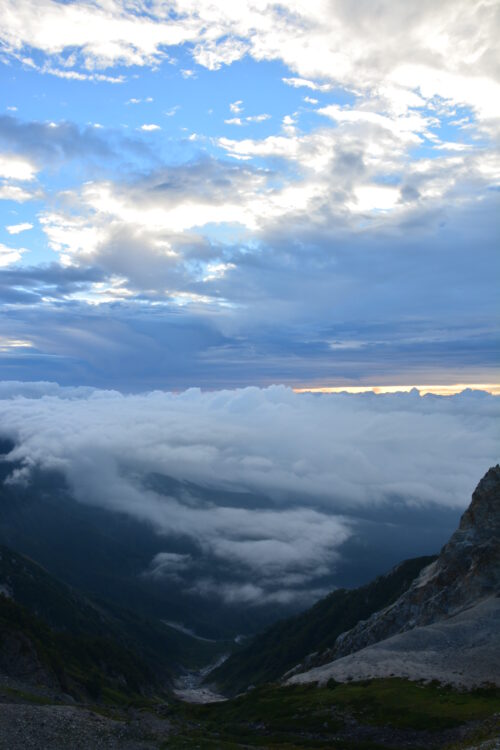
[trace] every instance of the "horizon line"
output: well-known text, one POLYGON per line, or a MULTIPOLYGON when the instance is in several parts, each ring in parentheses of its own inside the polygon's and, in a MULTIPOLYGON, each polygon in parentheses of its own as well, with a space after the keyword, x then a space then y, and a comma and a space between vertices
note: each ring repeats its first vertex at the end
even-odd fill
POLYGON ((469 389, 484 391, 492 395, 500 395, 500 384, 490 383, 457 383, 459 384, 439 385, 400 385, 360 386, 310 386, 294 387, 293 391, 297 393, 340 393, 345 392, 353 394, 357 394, 371 392, 377 394, 385 394, 401 392, 409 392, 413 390, 417 390, 421 396, 428 394, 447 396, 455 395, 469 389))

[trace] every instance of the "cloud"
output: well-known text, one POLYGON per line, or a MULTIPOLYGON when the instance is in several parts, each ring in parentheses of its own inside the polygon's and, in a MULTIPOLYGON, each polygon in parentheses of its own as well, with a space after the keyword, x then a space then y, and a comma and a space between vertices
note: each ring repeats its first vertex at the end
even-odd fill
POLYGON ((169 579, 175 581, 181 581, 180 574, 188 570, 192 565, 192 555, 167 552, 157 553, 151 562, 149 569, 144 574, 154 579, 169 579))
POLYGON ((149 132, 161 130, 161 128, 158 124, 145 124, 141 125, 139 129, 143 131, 149 132))
POLYGON ((0 268, 8 266, 20 260, 22 256, 28 250, 24 248, 12 248, 0 243, 0 268))
POLYGON ((243 110, 242 104, 243 104, 242 100, 238 100, 230 104, 229 107, 231 112, 237 115, 241 113, 243 110))
POLYGON ((22 182, 26 181, 30 181, 34 179, 36 173, 36 169, 33 164, 29 162, 26 158, 19 157, 9 154, 0 154, 0 178, 11 179, 22 182))
POLYGON ((320 91, 324 92, 328 91, 332 88, 331 84, 327 83, 323 84, 319 84, 313 81, 301 78, 291 77, 287 78, 285 77, 281 80, 286 84, 295 88, 299 88, 304 87, 311 89, 315 91, 320 91))
MULTIPOLYGON (((333 86, 340 86, 371 98, 384 85, 384 95, 394 108, 417 94, 430 102, 439 97, 446 102, 471 106, 482 120, 496 119, 499 86, 495 61, 498 42, 498 20, 494 3, 465 0, 444 0, 439 5, 428 3, 406 3, 397 7, 388 0, 373 5, 365 3, 362 9, 344 1, 326 5, 322 2, 289 2, 286 10, 263 3, 214 4, 211 0, 194 0, 156 5, 144 12, 121 1, 61 4, 52 0, 25 0, 21 3, 5 0, 5 19, 0 32, 4 53, 33 66, 33 50, 45 55, 45 68, 68 77, 105 77, 95 71, 118 66, 156 66, 168 58, 168 48, 188 44, 196 63, 212 71, 249 55, 258 61, 280 59, 295 75, 285 77, 286 84, 324 91, 333 86)), ((193 69, 185 68, 180 71, 183 76, 193 75, 193 69)))
POLYGON ((9 352, 12 350, 24 349, 28 349, 32 347, 32 343, 30 341, 19 339, 4 337, 0 336, 0 352, 9 352))
POLYGON ((165 551, 154 558, 146 575, 185 579, 198 593, 214 589, 213 566, 226 570, 219 579, 220 595, 228 601, 234 598, 263 601, 301 598, 334 570, 361 516, 385 524, 392 511, 402 514, 424 507, 431 515, 442 509, 463 510, 480 475, 497 459, 499 399, 480 392, 447 397, 420 397, 417 393, 385 395, 298 395, 283 387, 203 393, 195 389, 178 394, 159 392, 125 396, 117 392, 82 388, 62 388, 51 383, 0 383, 1 434, 17 443, 9 458, 19 466, 10 481, 28 481, 33 467, 63 472, 77 500, 128 515, 151 526, 165 538, 165 551), (168 547, 173 539, 189 539, 192 551, 180 553, 168 547), (236 580, 255 587, 237 593, 236 580), (163 477, 171 477, 181 484, 163 486, 163 477))
POLYGON ((0 185, 0 200, 6 200, 21 203, 31 200, 37 197, 37 193, 18 186, 6 184, 0 185))
POLYGON ((153 97, 148 97, 144 98, 131 98, 127 100, 126 104, 132 104, 134 105, 142 103, 151 103, 154 101, 153 97))
POLYGON ((271 117, 268 113, 263 113, 258 115, 248 116, 245 118, 247 122, 262 122, 272 118, 271 117))
POLYGON ((24 222, 18 224, 6 226, 7 232, 12 235, 16 235, 22 232, 27 231, 33 228, 33 224, 28 222, 24 222))
POLYGON ((93 127, 81 128, 70 122, 51 123, 47 122, 24 122, 10 115, 0 116, 0 144, 19 154, 5 154, 0 157, 0 175, 20 180, 33 180, 36 174, 38 161, 53 163, 57 160, 91 156, 108 157, 113 154, 113 150, 106 140, 97 133, 93 127))

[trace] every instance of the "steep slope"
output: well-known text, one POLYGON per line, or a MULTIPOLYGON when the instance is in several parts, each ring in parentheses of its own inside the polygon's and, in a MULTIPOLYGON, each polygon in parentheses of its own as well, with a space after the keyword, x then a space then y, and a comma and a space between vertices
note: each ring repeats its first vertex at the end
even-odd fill
MULTIPOLYGON (((45 637, 48 631, 54 631, 51 637, 63 643, 60 637, 86 639, 105 639, 111 650, 115 647, 135 654, 138 660, 144 662, 144 671, 152 672, 159 681, 168 681, 184 667, 193 668, 215 657, 225 645, 201 641, 171 628, 158 621, 141 617, 115 605, 91 599, 53 577, 36 563, 4 546, 0 546, 0 595, 0 603, 7 614, 16 611, 16 607, 24 609, 24 619, 19 615, 19 622, 27 623, 30 618, 43 625, 45 637), (7 600, 14 606, 8 606, 7 600)), ((39 626, 33 625, 35 632, 39 626)))
POLYGON ((118 642, 110 638, 56 632, 22 606, 2 595, 0 599, 0 682, 13 679, 16 686, 43 688, 52 694, 69 693, 76 699, 100 699, 109 695, 131 696, 160 689, 160 685, 154 673, 142 659, 118 642))
POLYGON ((322 686, 332 680, 339 682, 395 677, 431 681, 436 680, 440 683, 468 689, 494 685, 500 688, 500 598, 492 596, 446 619, 424 626, 418 626, 319 667, 296 675, 290 679, 290 683, 301 683, 316 682, 322 686))
MULTIPOLYGON (((489 680, 500 684, 500 598, 500 465, 488 471, 474 491, 471 504, 462 516, 459 527, 442 550, 437 560, 424 569, 405 593, 394 602, 338 637, 332 648, 315 658, 314 669, 298 675, 292 680, 301 682, 364 676, 381 676, 388 673, 415 677, 420 669, 421 676, 432 678, 439 669, 429 670, 427 654, 434 652, 434 663, 444 658, 453 669, 448 675, 449 681, 460 683, 459 671, 472 673, 480 661, 484 668, 477 669, 477 678, 466 685, 489 680)), ((294 671, 305 672, 300 664, 294 671)))
POLYGON ((318 602, 310 609, 296 617, 277 623, 256 638, 245 648, 235 653, 215 671, 210 674, 210 682, 215 681, 220 688, 231 693, 242 691, 249 686, 275 680, 312 652, 321 652, 334 644, 338 636, 361 620, 369 617, 372 613, 393 602, 404 592, 421 570, 436 558, 422 557, 403 562, 387 574, 364 586, 353 590, 339 589, 318 602))

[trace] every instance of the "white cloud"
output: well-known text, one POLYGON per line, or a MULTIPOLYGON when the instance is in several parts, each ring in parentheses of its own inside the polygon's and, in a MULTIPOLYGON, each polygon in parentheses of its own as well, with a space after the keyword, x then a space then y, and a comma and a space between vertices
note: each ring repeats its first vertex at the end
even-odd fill
POLYGON ((245 118, 247 122, 262 122, 271 119, 271 115, 267 113, 257 114, 259 115, 248 116, 245 118))
POLYGON ((301 78, 292 77, 286 78, 286 77, 282 79, 284 83, 295 88, 305 87, 316 91, 320 91, 324 92, 329 91, 332 87, 330 83, 319 84, 313 81, 301 78))
POLYGON ((262 113, 257 115, 247 116, 243 118, 239 117, 235 117, 224 120, 225 124, 240 126, 244 126, 245 124, 254 122, 259 123, 271 119, 271 115, 266 113, 262 113))
POLYGON ((33 224, 28 222, 24 222, 18 224, 6 226, 7 232, 12 235, 16 235, 22 232, 29 230, 33 228, 33 224))
MULTIPOLYGON (((386 86, 385 98, 394 96, 394 106, 408 106, 412 96, 419 96, 429 102, 437 96, 451 103, 472 106, 480 119, 498 119, 499 81, 495 61, 498 57, 499 22, 495 3, 487 0, 443 0, 439 4, 407 2, 396 5, 389 0, 359 8, 346 0, 325 4, 324 0, 290 0, 286 13, 262 0, 234 3, 209 0, 175 0, 167 6, 158 2, 142 15, 136 7, 122 1, 62 4, 52 0, 4 0, 4 16, 0 36, 5 51, 29 63, 26 51, 30 48, 43 51, 51 61, 64 60, 65 66, 52 67, 56 75, 97 77, 96 70, 119 65, 156 65, 168 57, 168 47, 193 43, 193 56, 198 64, 212 70, 249 55, 258 61, 279 59, 295 74, 285 78, 286 84, 324 91, 333 86, 341 86, 369 98, 382 86, 386 86)), ((186 77, 195 74, 189 67, 180 71, 186 77)))
POLYGON ((30 181, 34 179, 37 171, 34 165, 25 158, 16 156, 11 154, 0 153, 0 177, 6 179, 10 179, 18 181, 30 181))
POLYGON ((242 100, 238 100, 229 104, 230 111, 234 114, 240 114, 243 110, 242 104, 243 104, 242 100))
MULTIPOLYGON (((31 348, 33 346, 32 342, 24 339, 18 339, 4 336, 0 336, 0 352, 8 352, 12 350, 31 348)), ((0 254, 1 252, 1 246, 0 247, 0 254)), ((1 267, 1 261, 0 264, 1 267)))
POLYGON ((146 571, 146 575, 154 579, 168 579, 177 581, 180 580, 179 574, 189 569, 192 564, 192 559, 191 555, 185 554, 163 552, 157 554, 153 559, 148 570, 146 571))
POLYGON ((36 197, 36 194, 21 187, 7 184, 0 185, 0 200, 7 200, 22 203, 32 199, 36 197))
POLYGON ((161 128, 159 125, 150 123, 151 124, 144 124, 140 126, 140 130, 147 132, 149 132, 161 130, 161 128))
POLYGON ((143 99, 139 98, 131 98, 125 103, 135 105, 142 103, 150 103, 154 101, 155 100, 151 97, 147 97, 143 99))
POLYGON ((0 268, 8 266, 20 260, 22 256, 27 250, 24 248, 12 248, 0 243, 0 268))
POLYGON ((363 212, 377 210, 387 211, 394 208, 400 199, 400 190, 389 186, 375 185, 360 186, 355 188, 353 201, 348 203, 349 208, 354 211, 358 210, 363 212))
MULTIPOLYGON (((304 594, 311 582, 333 570, 342 545, 351 537, 354 517, 367 513, 372 523, 396 503, 399 508, 464 508, 478 479, 497 458, 500 398, 471 392, 449 397, 421 397, 414 392, 385 395, 299 395, 284 387, 202 393, 195 389, 178 394, 157 392, 125 396, 112 391, 58 387, 47 383, 0 383, 0 432, 17 443, 11 458, 22 464, 12 481, 27 481, 32 467, 62 471, 78 500, 121 512, 148 523, 166 537, 188 537, 203 554, 232 570, 249 571, 255 591, 247 591, 249 601, 285 601, 304 594), (220 491, 209 499, 186 487, 164 494, 147 478, 163 475, 220 491), (240 492, 258 493, 259 503, 234 503, 240 492), (228 505, 223 491, 231 491, 233 500, 228 505)), ((196 565, 189 555, 165 551, 155 557, 147 574, 176 580, 196 565)), ((198 571, 195 590, 212 590, 215 583, 198 571)), ((225 582, 219 594, 228 601, 244 596, 225 582)), ((5 339, 8 346, 25 346, 31 343, 5 339)))
MULTIPOLYGON (((123 396, 115 392, 63 389, 54 392, 53 386, 39 385, 40 400, 29 397, 10 400, 8 396, 24 392, 19 385, 2 385, 2 431, 19 439, 18 458, 28 457, 45 465, 60 464, 71 472, 80 470, 79 461, 87 462, 82 450, 100 454, 114 465, 109 470, 115 472, 117 463, 205 484, 265 492, 279 502, 284 495, 319 500, 325 507, 339 511, 358 506, 385 504, 397 491, 404 502, 433 503, 463 508, 482 471, 495 460, 497 427, 500 399, 490 395, 466 393, 450 397, 421 397, 416 393, 358 396, 346 394, 317 395, 297 394, 281 386, 203 393, 195 389, 178 394, 156 392, 138 396, 123 396), (78 431, 66 431, 71 424, 78 424, 78 431)), ((34 391, 28 383, 28 395, 34 391)))

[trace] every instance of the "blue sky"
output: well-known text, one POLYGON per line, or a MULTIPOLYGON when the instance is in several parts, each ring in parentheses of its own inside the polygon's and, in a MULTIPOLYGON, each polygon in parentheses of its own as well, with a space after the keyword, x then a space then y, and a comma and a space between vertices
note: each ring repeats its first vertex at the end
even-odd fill
POLYGON ((297 1, 278 6, 261 1, 234 3, 104 0, 73 2, 0 0, 4 21, 0 33, 0 378, 15 380, 49 380, 125 390, 213 388, 284 383, 295 386, 498 383, 498 290, 500 85, 498 63, 499 6, 491 0, 400 3, 297 1))

